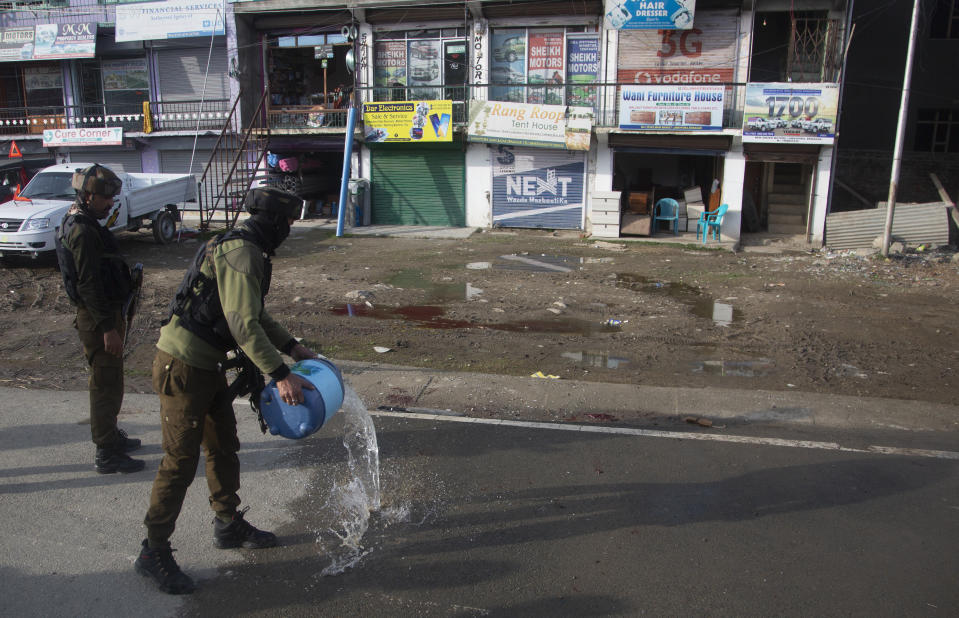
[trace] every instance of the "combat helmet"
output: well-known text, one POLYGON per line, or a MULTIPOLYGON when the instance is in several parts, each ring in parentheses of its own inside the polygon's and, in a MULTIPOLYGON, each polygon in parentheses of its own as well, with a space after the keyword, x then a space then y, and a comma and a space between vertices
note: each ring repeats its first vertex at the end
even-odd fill
POLYGON ((252 215, 265 215, 268 219, 281 218, 285 220, 298 218, 303 204, 302 199, 291 193, 273 187, 259 187, 247 192, 244 201, 244 209, 252 215))
POLYGON ((79 194, 97 194, 112 197, 120 193, 122 186, 122 181, 113 171, 99 164, 94 164, 86 168, 77 170, 72 176, 72 188, 79 194))

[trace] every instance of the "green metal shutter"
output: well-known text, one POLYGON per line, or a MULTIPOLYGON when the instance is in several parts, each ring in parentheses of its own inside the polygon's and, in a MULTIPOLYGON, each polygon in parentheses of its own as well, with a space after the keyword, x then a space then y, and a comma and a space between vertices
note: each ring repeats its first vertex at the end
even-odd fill
POLYGON ((389 144, 374 149, 372 153, 372 178, 371 223, 391 225, 420 225, 465 226, 465 157, 461 144, 446 146, 419 144, 409 146, 396 144, 389 144))

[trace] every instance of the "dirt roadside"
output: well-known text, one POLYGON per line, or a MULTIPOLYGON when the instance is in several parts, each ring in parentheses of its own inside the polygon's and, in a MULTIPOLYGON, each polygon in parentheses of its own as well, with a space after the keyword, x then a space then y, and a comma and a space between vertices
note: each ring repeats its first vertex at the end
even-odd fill
MULTIPOLYGON (((569 380, 657 386, 734 388, 880 397, 954 404, 957 400, 959 267, 952 249, 908 253, 889 260, 847 252, 737 253, 679 246, 597 242, 574 235, 539 231, 479 232, 465 240, 333 236, 328 229, 296 229, 274 261, 274 278, 267 305, 270 312, 314 348, 335 360, 519 376, 537 373, 569 380)), ((87 372, 72 325, 73 315, 54 264, 7 259, 0 271, 3 286, 0 301, 0 386, 85 390, 87 372)), ((129 337, 126 382, 128 392, 151 392, 149 371, 160 322, 199 241, 194 238, 171 246, 156 246, 148 233, 121 234, 121 249, 131 261, 145 264, 145 287, 140 312, 129 337)), ((370 405, 404 405, 403 396, 385 393, 370 405)))

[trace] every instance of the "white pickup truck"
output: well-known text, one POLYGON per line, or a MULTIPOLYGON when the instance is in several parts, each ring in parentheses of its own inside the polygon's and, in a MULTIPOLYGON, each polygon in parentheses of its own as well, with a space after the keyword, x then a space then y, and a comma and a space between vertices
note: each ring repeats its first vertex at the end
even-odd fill
MULTIPOLYGON (((37 173, 24 188, 16 199, 0 205, 0 255, 27 255, 35 257, 55 250, 55 234, 65 214, 75 199, 75 192, 72 188, 72 174, 87 167, 92 163, 68 163, 51 166, 37 173)), ((197 200, 197 182, 193 175, 115 172, 123 182, 120 194, 116 196, 113 210, 101 223, 113 231, 135 231, 142 227, 151 228, 156 241, 164 245, 175 239, 179 217, 178 204, 197 200)))

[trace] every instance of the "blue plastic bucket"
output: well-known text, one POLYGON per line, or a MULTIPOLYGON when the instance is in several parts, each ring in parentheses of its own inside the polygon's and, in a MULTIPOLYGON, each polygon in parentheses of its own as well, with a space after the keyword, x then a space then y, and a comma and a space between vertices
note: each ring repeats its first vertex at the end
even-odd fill
POLYGON ((329 361, 322 359, 311 359, 297 362, 291 367, 291 371, 306 379, 313 385, 315 390, 303 389, 304 403, 299 405, 289 405, 281 400, 274 379, 265 387, 260 398, 260 409, 270 433, 292 439, 300 439, 315 433, 343 406, 344 387, 340 371, 329 361))

